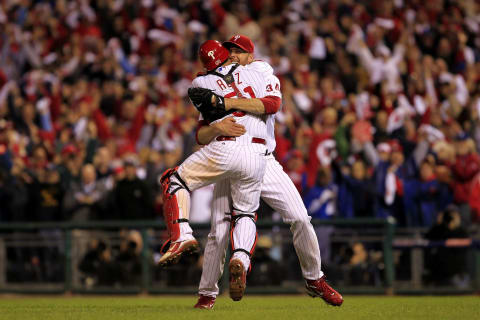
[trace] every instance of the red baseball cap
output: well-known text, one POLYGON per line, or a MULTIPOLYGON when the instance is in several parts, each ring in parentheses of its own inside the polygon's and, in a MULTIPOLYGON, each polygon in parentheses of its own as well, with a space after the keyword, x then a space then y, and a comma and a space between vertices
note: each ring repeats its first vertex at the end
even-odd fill
POLYGON ((207 71, 210 71, 215 69, 225 62, 229 57, 229 53, 227 49, 219 42, 215 40, 207 40, 200 46, 199 51, 199 55, 202 62, 207 71))
POLYGON ((389 141, 389 144, 391 148, 391 152, 403 152, 403 148, 399 141, 397 139, 393 139, 389 141))
POLYGON ((71 144, 67 144, 62 148, 61 153, 63 155, 67 155, 74 154, 79 152, 78 148, 75 145, 71 144))
POLYGON ((241 49, 249 53, 254 53, 254 45, 250 38, 244 35, 234 35, 227 41, 223 42, 223 46, 229 49, 233 46, 239 47, 241 49))

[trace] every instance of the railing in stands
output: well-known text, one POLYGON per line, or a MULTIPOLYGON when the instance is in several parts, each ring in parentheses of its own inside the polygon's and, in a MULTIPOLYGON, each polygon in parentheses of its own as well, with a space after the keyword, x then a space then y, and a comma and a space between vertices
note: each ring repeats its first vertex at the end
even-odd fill
MULTIPOLYGON (((97 288, 85 290, 73 285, 72 246, 73 242, 72 231, 77 230, 104 230, 135 229, 140 232, 144 244, 149 244, 150 230, 165 231, 165 224, 160 221, 90 221, 86 222, 74 222, 52 223, 48 222, 28 223, 16 223, 0 224, 0 242, 2 242, 2 237, 5 233, 14 232, 31 232, 41 230, 62 230, 65 253, 64 258, 64 286, 47 289, 43 288, 7 287, 2 288, 0 283, 0 292, 39 293, 129 293, 192 293, 196 289, 188 288, 156 288, 152 286, 151 249, 148 245, 144 245, 141 254, 142 267, 140 288, 131 289, 97 288)), ((344 293, 402 293, 402 289, 396 289, 395 282, 394 250, 401 248, 417 249, 421 247, 442 246, 465 246, 475 249, 475 268, 474 291, 480 291, 480 258, 478 241, 470 239, 460 241, 456 240, 449 240, 445 242, 427 242, 421 239, 394 239, 395 231, 395 224, 393 220, 387 220, 363 218, 353 219, 312 220, 313 226, 334 226, 338 228, 350 227, 360 234, 367 228, 377 228, 382 236, 374 238, 381 241, 384 267, 383 274, 383 288, 363 288, 357 289, 351 288, 344 293)), ((291 293, 298 292, 298 288, 290 287, 265 287, 257 288, 248 288, 248 293, 291 293)), ((284 229, 290 227, 280 221, 260 221, 256 222, 259 230, 266 230, 274 228, 284 229)), ((193 229, 208 232, 210 224, 192 224, 193 229)), ((0 279, 5 283, 4 275, 0 275, 0 279)), ((224 272, 224 280, 229 276, 224 272)), ((0 255, 2 249, 0 245, 0 255)))

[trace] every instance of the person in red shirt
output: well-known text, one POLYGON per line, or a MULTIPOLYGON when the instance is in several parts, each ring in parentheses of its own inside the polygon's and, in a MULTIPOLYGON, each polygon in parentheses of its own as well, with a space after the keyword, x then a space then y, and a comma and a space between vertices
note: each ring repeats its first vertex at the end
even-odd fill
POLYGON ((452 173, 454 178, 453 182, 454 202, 459 206, 463 222, 467 223, 471 223, 470 212, 470 207, 469 202, 474 178, 480 171, 480 158, 475 149, 475 145, 472 139, 467 134, 462 132, 455 137, 456 161, 451 167, 452 173))

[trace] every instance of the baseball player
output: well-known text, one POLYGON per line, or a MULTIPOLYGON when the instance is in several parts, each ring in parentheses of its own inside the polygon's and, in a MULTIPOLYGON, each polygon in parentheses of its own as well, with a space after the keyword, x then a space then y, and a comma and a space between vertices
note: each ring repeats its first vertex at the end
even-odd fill
MULTIPOLYGON (((169 233, 170 247, 158 262, 162 266, 176 263, 182 254, 196 250, 198 243, 192 235, 192 230, 188 223, 190 207, 190 192, 200 187, 226 179, 232 199, 231 216, 235 222, 232 231, 232 245, 234 253, 230 262, 231 279, 230 288, 232 298, 238 300, 244 294, 246 270, 250 267, 250 255, 254 247, 256 239, 255 212, 259 206, 260 187, 265 168, 267 150, 266 145, 267 136, 265 116, 236 110, 237 105, 246 109, 256 109, 259 100, 261 104, 264 98, 250 99, 268 96, 268 90, 276 84, 270 82, 272 79, 253 69, 236 64, 230 64, 228 51, 218 41, 208 40, 200 46, 199 55, 208 73, 194 79, 188 95, 201 114, 201 123, 215 124, 228 117, 245 128, 246 132, 236 137, 221 135, 215 130, 211 136, 212 142, 189 157, 177 168, 167 170, 161 178, 164 201, 164 215, 169 233)), ((282 104, 278 97, 277 105, 282 104)), ((271 100, 265 98, 265 103, 271 100)))
MULTIPOLYGON (((344 300, 339 293, 329 286, 321 269, 321 261, 318 241, 306 209, 300 196, 293 183, 272 154, 275 148, 274 128, 275 114, 279 108, 266 105, 255 110, 249 109, 251 113, 267 115, 267 160, 266 169, 261 188, 261 197, 265 202, 282 215, 283 221, 290 224, 293 235, 293 243, 301 264, 302 272, 309 295, 323 298, 329 305, 340 306, 344 300)), ((204 254, 203 269, 199 289, 199 298, 195 308, 208 309, 213 308, 216 297, 219 293, 218 282, 222 275, 229 235, 230 222, 226 213, 230 212, 232 205, 228 181, 223 180, 215 184, 211 228, 204 254)), ((273 70, 268 63, 253 60, 254 45, 248 37, 237 34, 224 44, 230 51, 232 61, 263 73, 265 78, 271 77, 273 70)), ((198 128, 197 141, 202 144, 206 144, 212 139, 208 132, 214 130, 206 126, 198 128)), ((278 78, 270 93, 274 96, 280 96, 278 78)))

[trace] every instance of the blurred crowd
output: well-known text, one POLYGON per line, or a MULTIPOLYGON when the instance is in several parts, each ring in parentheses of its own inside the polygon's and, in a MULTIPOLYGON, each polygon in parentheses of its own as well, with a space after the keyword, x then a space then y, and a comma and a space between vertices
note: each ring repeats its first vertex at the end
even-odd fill
POLYGON ((206 39, 226 40, 234 34, 245 34, 255 42, 255 57, 269 62, 282 83, 283 105, 276 119, 277 150, 275 154, 303 196, 309 213, 317 218, 394 217, 401 227, 434 226, 438 214, 453 203, 457 205, 464 225, 480 221, 480 89, 480 4, 473 0, 455 1, 440 0, 324 1, 240 0, 235 2, 215 0, 95 0, 7 0, 0 3, 0 190, 0 222, 106 219, 151 219, 161 216, 161 198, 158 192, 158 177, 165 168, 175 166, 195 150, 195 133, 198 115, 186 96, 186 91, 197 72, 202 71, 197 55, 198 46, 206 39))

